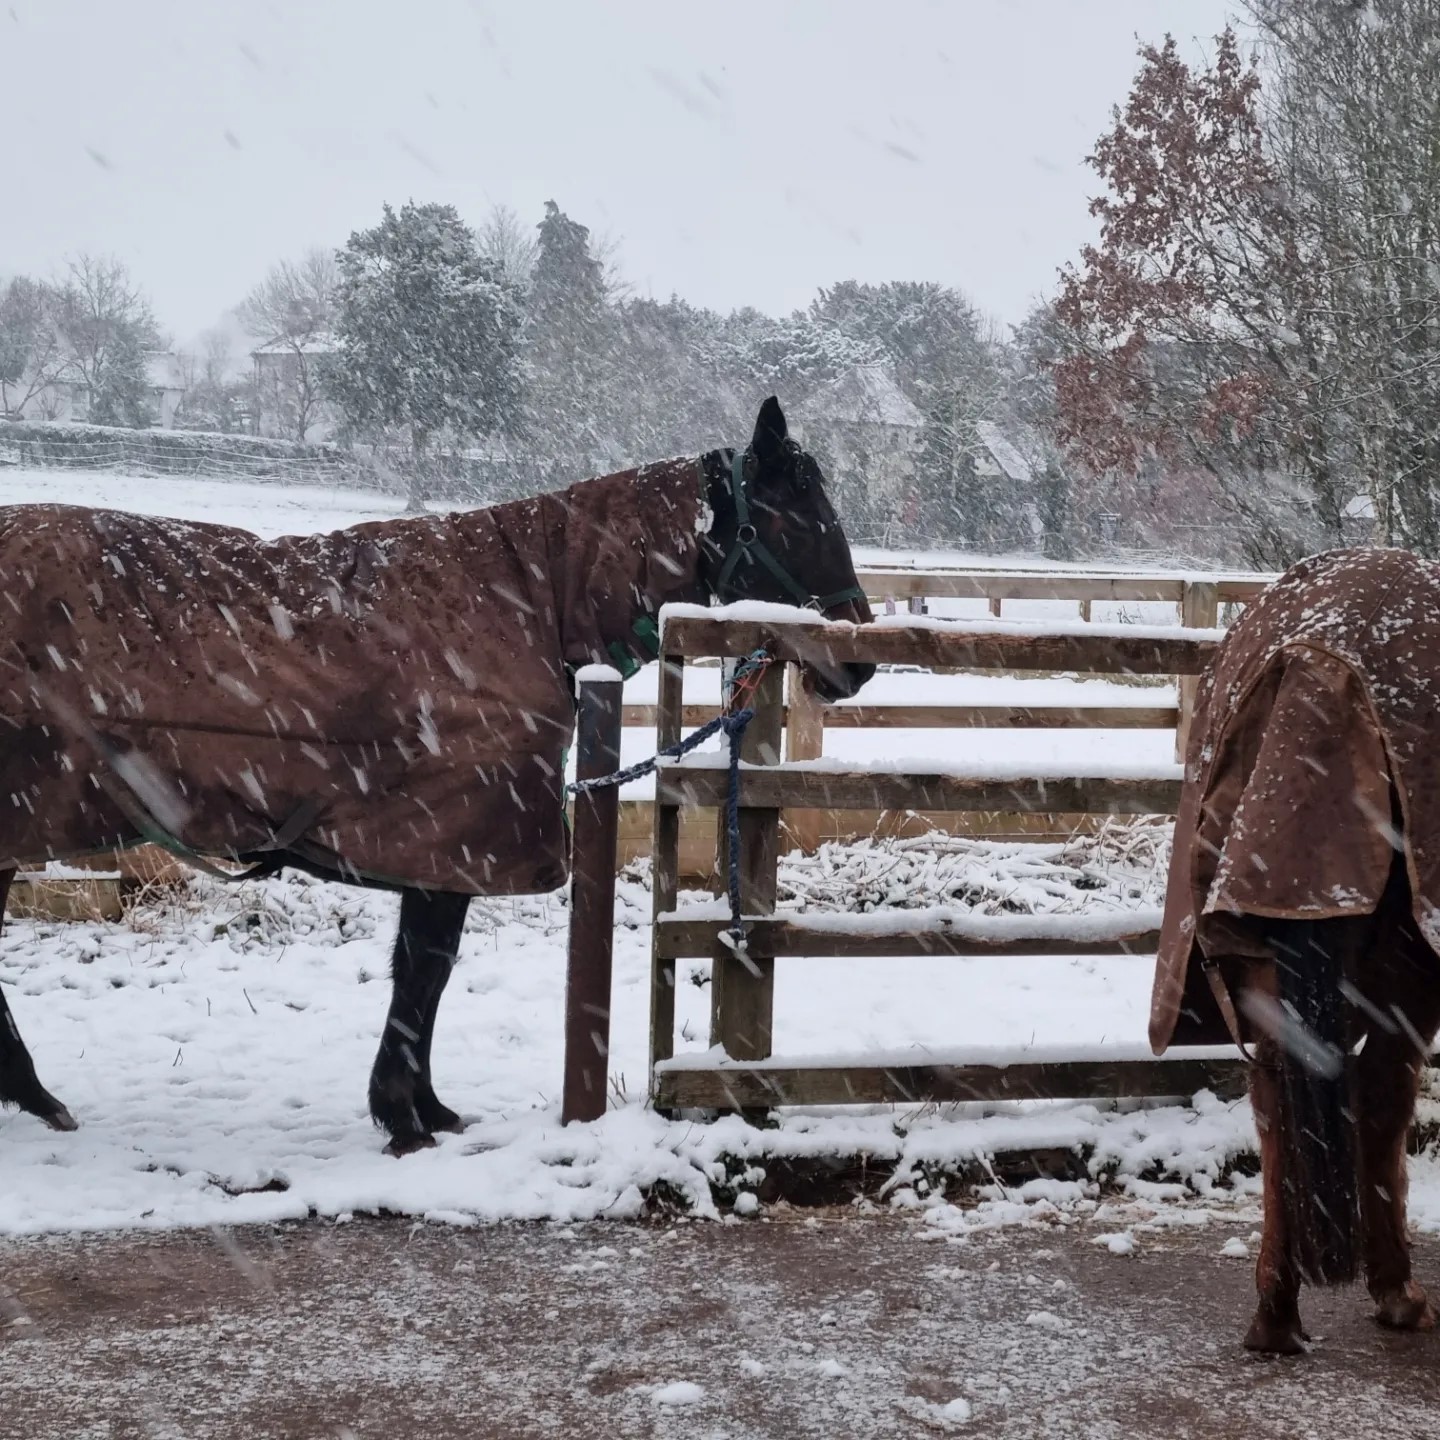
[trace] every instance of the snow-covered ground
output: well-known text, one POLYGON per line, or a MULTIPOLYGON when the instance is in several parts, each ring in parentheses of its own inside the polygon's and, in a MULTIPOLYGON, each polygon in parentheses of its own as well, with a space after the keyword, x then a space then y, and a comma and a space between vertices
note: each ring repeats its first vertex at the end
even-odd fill
MULTIPOLYGON (((466 1133, 401 1162, 386 1158, 365 1113, 365 1084, 388 1000, 387 962, 396 902, 391 897, 295 878, 228 889, 197 880, 187 899, 146 901, 124 925, 9 921, 0 940, 0 972, 43 1079, 83 1121, 78 1134, 57 1136, 24 1115, 0 1117, 0 1230, 218 1223, 383 1209, 453 1219, 626 1216, 662 1181, 703 1214, 730 1202, 738 1173, 772 1155, 867 1152, 899 1173, 898 1203, 918 1203, 907 1172, 1025 1145, 1093 1146, 1093 1164, 1133 1177, 1156 1170, 1206 1188, 1250 1135, 1245 1106, 1215 1103, 1119 1115, 1087 1104, 792 1113, 779 1131, 758 1131, 733 1118, 711 1126, 663 1121, 644 1108, 650 899, 642 874, 620 882, 610 1069, 615 1106, 598 1124, 558 1127, 566 910, 563 896, 474 903, 457 970, 443 1004, 433 1060, 438 1092, 471 1122, 466 1133)), ((776 993, 776 1047, 790 1054, 900 1049, 915 1062, 965 1046, 1003 1047, 1013 1053, 1116 1042, 1138 1052, 1149 993, 1146 960, 1116 959, 781 961, 776 993)), ((1079 853, 956 843, 948 855, 915 846, 861 847, 783 866, 782 895, 811 912, 892 901, 962 904, 986 911, 1154 906, 1154 844, 1132 861, 1100 857, 1098 890, 1072 887, 1079 853)), ((686 962, 681 973, 676 1042, 682 1053, 704 1050, 708 1027, 708 962, 686 962)), ((1037 1188, 1030 1198, 1083 1200, 1081 1186, 1037 1188)))
MULTIPOLYGON (((119 926, 11 921, 0 938, 0 972, 43 1079, 82 1119, 79 1134, 56 1136, 25 1116, 0 1116, 0 1232, 116 1226, 224 1223, 381 1209, 454 1220, 631 1215, 660 1186, 706 1214, 733 1203, 771 1156, 866 1152, 895 1173, 894 1203, 935 1204, 920 1176, 998 1151, 1029 1146, 1081 1147, 1096 1173, 1119 1176, 1141 1199, 1210 1194, 1229 1159, 1252 1143, 1248 1108, 1200 1096, 1195 1106, 1118 1110, 1075 1104, 788 1113, 779 1129, 759 1131, 731 1118, 710 1126, 662 1120, 644 1108, 650 901, 642 874, 621 880, 610 1067, 615 1104, 600 1123, 558 1127, 566 910, 563 896, 475 903, 435 1043, 437 1090, 471 1122, 468 1131, 402 1163, 386 1158, 365 1114, 365 1084, 387 1001, 394 898, 294 878, 225 890, 198 880, 184 897, 152 896, 119 926)), ((919 1061, 968 1047, 1016 1052, 1143 1044, 1151 968, 1143 958, 1001 960, 780 961, 776 988, 776 1050, 791 1055, 885 1050, 919 1061)), ((1116 844, 1089 856, 1057 847, 866 845, 784 864, 782 897, 811 911, 944 903, 991 913, 1153 909, 1163 883, 1163 845, 1150 833, 1125 855, 1116 844), (1099 881, 1071 884, 1082 862, 1099 881)), ((0 501, 63 500, 240 524, 267 534, 329 527, 398 512, 398 502, 344 492, 243 483, 0 470, 0 501)), ((905 753, 946 764, 1158 771, 1172 763, 1169 731, 905 731, 905 753)), ((1163 704, 1170 690, 1096 682, 895 675, 878 679, 864 699, 910 703, 1163 704)), ((996 1188, 978 1210, 937 1209, 943 1226, 1003 1223, 1033 1204, 1087 1205, 1086 1186, 1045 1183, 1014 1195, 996 1188)), ((707 964, 682 966, 677 1025, 680 1051, 703 1050, 708 1028, 707 964)), ((892 762, 900 732, 829 731, 826 755, 841 761, 892 762)), ((1440 1171, 1428 1160, 1417 1165, 1416 1219, 1440 1227, 1440 1171)), ((718 699, 718 674, 694 668, 692 700, 718 699)), ((632 681, 627 699, 654 699, 650 672, 632 681)), ((626 759, 648 754, 649 735, 626 734, 626 759)), ((1039 613, 1070 620, 1074 607, 1040 604, 1039 613)), ((1161 606, 1131 620, 1174 622, 1161 606)))

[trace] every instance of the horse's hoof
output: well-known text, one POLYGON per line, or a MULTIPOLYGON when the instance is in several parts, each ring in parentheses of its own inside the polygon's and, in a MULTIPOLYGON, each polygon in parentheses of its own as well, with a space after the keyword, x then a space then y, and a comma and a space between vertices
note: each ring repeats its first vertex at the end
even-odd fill
POLYGON ((433 1135, 426 1133, 411 1134, 394 1136, 384 1149, 384 1153, 395 1158, 400 1158, 419 1151, 435 1147, 437 1143, 433 1135))
POLYGON ((61 1105, 57 1110, 42 1117, 43 1122, 50 1128, 59 1132, 73 1132, 79 1129, 78 1123, 71 1113, 61 1105))
POLYGON ((1437 1316, 1422 1287, 1411 1280, 1400 1290, 1378 1297, 1376 1304, 1375 1319, 1384 1328, 1407 1331, 1425 1331, 1435 1328, 1437 1316))
POLYGON ((1296 1355, 1305 1353, 1310 1338, 1299 1321, 1298 1316, 1282 1319, 1262 1311, 1256 1314, 1244 1341, 1244 1348, 1257 1353, 1281 1355, 1296 1355))

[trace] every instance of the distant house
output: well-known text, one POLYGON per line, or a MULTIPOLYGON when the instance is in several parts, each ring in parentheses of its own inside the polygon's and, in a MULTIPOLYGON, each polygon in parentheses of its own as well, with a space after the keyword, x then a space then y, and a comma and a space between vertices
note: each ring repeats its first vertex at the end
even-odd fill
POLYGON ((922 442, 926 418, 903 392, 888 366, 872 364, 856 367, 808 397, 795 410, 795 432, 803 444, 824 454, 838 478, 861 478, 875 499, 880 491, 899 496, 915 473, 916 457, 922 442))
MULTIPOLYGON (((977 443, 974 459, 976 475, 983 479, 1005 479, 1021 485, 1032 485, 1034 480, 1033 468, 1022 449, 1029 437, 1020 437, 1019 444, 991 420, 975 421, 975 432, 977 443)), ((1037 453, 1032 443, 1029 447, 1032 453, 1037 453)))
MULTIPOLYGON (((38 380, 25 378, 15 387, 16 397, 3 412, 13 418, 67 423, 85 423, 91 419, 91 389, 72 366, 66 366, 53 376, 38 380)), ((147 352, 144 361, 146 386, 151 428, 173 429, 176 413, 188 388, 180 356, 170 351, 147 352)))
POLYGON ((188 385, 183 362, 173 351, 147 353, 145 364, 147 384, 156 427, 166 429, 174 428, 176 412, 184 398, 188 385))
POLYGON ((333 438, 337 419, 320 394, 320 373, 325 359, 336 351, 330 336, 317 336, 307 340, 275 339, 249 352, 254 368, 257 433, 265 437, 299 439, 314 443, 333 438))

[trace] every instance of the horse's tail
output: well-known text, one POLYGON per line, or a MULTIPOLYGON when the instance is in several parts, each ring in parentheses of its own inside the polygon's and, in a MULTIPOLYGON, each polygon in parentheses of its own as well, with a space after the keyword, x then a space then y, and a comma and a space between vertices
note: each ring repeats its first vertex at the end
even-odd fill
POLYGON ((1314 1285, 1350 1284, 1358 1277, 1362 1230, 1352 1055, 1344 984, 1346 959, 1355 949, 1357 920, 1272 921, 1280 1005, 1275 1027, 1280 1055, 1279 1096, 1280 1146, 1285 1159, 1282 1193, 1286 1224, 1302 1278, 1314 1285))

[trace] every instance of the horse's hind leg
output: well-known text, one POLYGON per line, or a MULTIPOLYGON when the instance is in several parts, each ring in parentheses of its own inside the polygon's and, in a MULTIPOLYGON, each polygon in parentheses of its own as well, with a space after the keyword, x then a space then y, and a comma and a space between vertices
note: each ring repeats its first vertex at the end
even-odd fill
MULTIPOLYGON (((57 1131, 74 1131, 78 1126, 69 1110, 39 1084, 31 1055, 20 1036, 3 992, 0 988, 0 1106, 15 1106, 35 1116, 57 1131)), ((1 925, 15 870, 0 871, 0 921, 1 925)))
POLYGON ((389 1150, 398 1155, 433 1144, 434 1131, 460 1129, 460 1118, 435 1098, 429 1074, 430 1048, 440 996, 453 968, 468 905, 468 896, 408 889, 402 892, 399 930, 392 958, 393 996, 369 1086, 371 1117, 392 1136, 389 1150))
POLYGON ((1263 1192, 1263 1237, 1256 1270, 1258 1307, 1244 1341, 1246 1348, 1268 1353, 1295 1354, 1303 1351, 1308 1338, 1301 1321, 1298 1302, 1301 1280, 1286 1216, 1284 1185, 1293 1182, 1287 1172, 1285 1147, 1281 1142, 1278 1056, 1273 1042, 1265 1041, 1258 1047, 1256 1064, 1250 1069, 1250 1096, 1260 1142, 1263 1192))
POLYGON ((1357 987, 1382 1014, 1404 1016, 1393 1033, 1373 1022, 1357 1063, 1358 1116, 1361 1158, 1361 1195, 1365 1232, 1365 1277, 1376 1306, 1375 1318, 1383 1326, 1399 1329, 1428 1329, 1436 1324, 1436 1315, 1422 1288, 1411 1279, 1411 1253, 1406 1231, 1406 1142, 1426 1057, 1416 1040, 1426 1049, 1440 1023, 1440 963, 1407 921, 1383 948, 1377 947, 1369 975, 1357 987))

